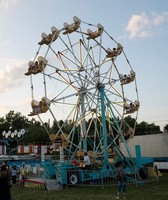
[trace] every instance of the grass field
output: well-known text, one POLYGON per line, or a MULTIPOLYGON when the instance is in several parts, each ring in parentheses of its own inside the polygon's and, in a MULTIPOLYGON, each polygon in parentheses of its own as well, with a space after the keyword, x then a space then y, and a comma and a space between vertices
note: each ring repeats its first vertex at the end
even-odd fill
MULTIPOLYGON (((12 187, 11 192, 12 196, 12 200, 114 200, 116 197, 116 185, 112 186, 107 186, 103 189, 100 187, 93 186, 85 187, 68 187, 68 188, 57 191, 35 190, 37 189, 26 188, 20 189, 17 185, 12 187)), ((168 176, 167 174, 159 178, 159 182, 158 183, 154 182, 149 182, 142 185, 136 187, 135 185, 128 185, 127 187, 127 191, 126 200, 168 200, 168 176)))

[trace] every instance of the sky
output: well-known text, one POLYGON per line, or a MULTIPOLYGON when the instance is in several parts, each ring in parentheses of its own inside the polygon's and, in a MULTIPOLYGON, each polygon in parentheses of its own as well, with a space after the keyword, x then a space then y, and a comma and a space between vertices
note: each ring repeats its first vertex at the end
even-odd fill
POLYGON ((0 117, 4 116, 11 110, 21 113, 26 116, 31 110, 31 97, 30 78, 23 75, 27 70, 29 61, 33 59, 38 48, 42 32, 49 33, 51 27, 54 26, 61 29, 64 22, 71 22, 73 17, 76 16, 84 22, 95 24, 101 23, 117 42, 122 44, 129 60, 135 71, 138 91, 140 102, 140 107, 138 117, 138 122, 145 121, 149 123, 154 123, 162 128, 168 123, 168 94, 167 90, 168 84, 168 31, 168 0, 154 0, 150 1, 142 0, 120 0, 116 1, 112 0, 33 0, 0 0, 0 91, 0 117))

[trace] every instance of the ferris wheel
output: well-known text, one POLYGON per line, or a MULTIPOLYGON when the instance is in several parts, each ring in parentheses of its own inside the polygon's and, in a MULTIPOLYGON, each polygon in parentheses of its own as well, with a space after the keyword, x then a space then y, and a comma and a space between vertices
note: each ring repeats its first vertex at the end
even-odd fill
POLYGON ((30 77, 31 82, 32 100, 31 105, 33 110, 28 116, 37 116, 45 126, 44 121, 47 119, 58 124, 58 132, 52 133, 46 128, 51 140, 55 143, 59 138, 59 141, 67 151, 68 159, 72 159, 74 155, 80 157, 86 150, 92 158, 94 160, 97 155, 103 155, 104 161, 108 161, 108 154, 112 152, 116 154, 122 155, 118 147, 119 142, 125 142, 134 135, 139 106, 140 106, 136 81, 136 75, 127 57, 122 44, 118 43, 106 30, 101 24, 94 25, 83 21, 74 15, 72 23, 64 23, 62 28, 51 27, 50 34, 42 33, 41 38, 38 43, 39 47, 33 60, 28 63, 29 67, 25 75, 30 77), (130 115, 133 119, 130 124, 128 119, 130 115), (57 123, 62 119, 62 124, 57 123), (67 123, 69 126, 66 130, 67 123))

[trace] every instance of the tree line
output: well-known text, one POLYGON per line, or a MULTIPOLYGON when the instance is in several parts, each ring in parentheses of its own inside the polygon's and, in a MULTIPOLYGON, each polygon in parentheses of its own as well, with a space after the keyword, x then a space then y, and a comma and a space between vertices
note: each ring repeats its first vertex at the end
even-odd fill
MULTIPOLYGON (((14 130, 18 130, 25 129, 26 133, 23 138, 21 142, 28 143, 41 143, 41 144, 45 143, 50 143, 50 139, 45 128, 44 127, 39 121, 34 118, 29 119, 29 118, 21 114, 20 112, 10 111, 10 112, 5 115, 5 116, 0 118, 0 136, 1 142, 3 138, 2 133, 4 131, 9 131, 9 129, 12 133, 14 130)), ((160 130, 160 126, 158 126, 153 123, 150 124, 144 121, 141 122, 136 124, 135 136, 136 135, 141 135, 156 134, 166 132, 168 133, 168 125, 167 123, 164 127, 163 132, 160 130)), ((56 123, 54 121, 50 128, 49 124, 45 123, 45 125, 50 133, 55 133, 59 130, 59 126, 61 127, 63 123, 64 125, 62 129, 66 133, 70 132, 72 128, 73 124, 72 125, 71 121, 66 121, 60 120, 56 123)), ((130 116, 126 116, 125 121, 129 124, 134 124, 135 120, 135 119, 130 116)), ((16 141, 12 142, 16 144, 16 141)))

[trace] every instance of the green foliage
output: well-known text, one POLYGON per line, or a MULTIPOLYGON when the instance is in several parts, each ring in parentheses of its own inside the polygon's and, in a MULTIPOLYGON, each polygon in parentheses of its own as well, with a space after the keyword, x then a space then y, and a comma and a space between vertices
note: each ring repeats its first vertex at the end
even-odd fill
POLYGON ((161 133, 160 128, 160 127, 155 125, 154 123, 150 124, 149 125, 148 123, 144 121, 140 123, 138 125, 137 123, 135 135, 141 135, 156 134, 161 133))
POLYGON ((168 125, 167 123, 164 127, 163 131, 166 133, 168 133, 168 125))
MULTIPOLYGON (((21 115, 21 113, 12 111, 9 112, 9 113, 4 116, 6 117, 0 118, 0 129, 1 133, 4 131, 8 132, 7 131, 11 130, 12 133, 15 130, 19 131, 21 129, 25 129, 26 131, 25 137, 23 138, 22 142, 29 143, 36 142, 40 143, 44 143, 49 142, 49 138, 47 133, 46 132, 46 131, 39 121, 37 121, 33 118, 30 120, 24 116, 21 115)), ((2 134, 1 135, 0 133, 0 138, 2 138, 2 134)), ((12 142, 15 143, 16 143, 16 141, 12 142)))
MULTIPOLYGON (((48 134, 49 132, 51 135, 52 133, 56 134, 60 128, 60 126, 63 132, 68 134, 69 133, 73 130, 75 135, 74 142, 75 143, 76 143, 80 134, 79 135, 79 130, 80 130, 77 125, 75 130, 72 129, 74 128, 74 124, 71 120, 67 121, 59 120, 61 121, 54 121, 50 129, 50 125, 46 122, 45 125, 46 129, 47 127, 48 133, 42 124, 34 118, 30 119, 24 116, 19 112, 10 111, 10 112, 5 115, 5 117, 0 118, 0 132, 11 130, 11 131, 23 129, 23 127, 26 131, 25 138, 24 136, 23 142, 28 143, 38 142, 39 143, 46 143, 50 142, 48 134)), ((150 124, 148 124, 148 123, 144 121, 138 124, 139 123, 137 123, 135 135, 139 135, 156 134, 161 132, 160 127, 155 125, 154 123, 150 124)), ((94 133, 95 129, 95 125, 97 125, 98 130, 102 129, 101 120, 101 116, 97 117, 99 118, 92 118, 87 121, 85 121, 86 125, 86 128, 90 127, 90 131, 87 135, 92 136, 94 133)), ((119 118, 117 118, 119 124, 122 123, 122 125, 121 129, 124 130, 124 127, 129 127, 123 124, 128 123, 131 128, 134 128, 135 120, 135 119, 130 116, 125 117, 125 122, 123 123, 119 118)), ((110 119, 110 125, 111 123, 113 131, 114 137, 117 133, 117 128, 115 122, 114 124, 114 119, 110 119)), ((164 128, 164 132, 168 132, 168 126, 167 124, 164 128)), ((112 132, 111 128, 108 125, 107 128, 108 133, 112 132)), ((0 134, 0 139, 2 138, 2 134, 0 134)))

